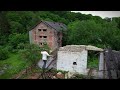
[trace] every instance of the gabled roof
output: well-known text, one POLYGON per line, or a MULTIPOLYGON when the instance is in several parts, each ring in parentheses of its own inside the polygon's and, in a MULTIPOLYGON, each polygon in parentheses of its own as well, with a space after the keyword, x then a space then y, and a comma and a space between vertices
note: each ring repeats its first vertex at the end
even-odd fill
POLYGON ((55 30, 59 31, 63 30, 67 30, 67 26, 65 24, 57 22, 44 21, 40 21, 37 25, 35 25, 32 29, 36 27, 36 26, 42 22, 48 26, 55 29, 55 30))

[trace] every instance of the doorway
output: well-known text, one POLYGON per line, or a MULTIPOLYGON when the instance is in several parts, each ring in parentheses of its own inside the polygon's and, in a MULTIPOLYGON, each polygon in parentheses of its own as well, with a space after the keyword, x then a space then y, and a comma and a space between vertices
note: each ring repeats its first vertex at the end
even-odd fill
POLYGON ((87 68, 90 69, 97 69, 98 71, 99 67, 99 52, 97 51, 90 51, 92 50, 88 51, 88 55, 87 64, 87 68))

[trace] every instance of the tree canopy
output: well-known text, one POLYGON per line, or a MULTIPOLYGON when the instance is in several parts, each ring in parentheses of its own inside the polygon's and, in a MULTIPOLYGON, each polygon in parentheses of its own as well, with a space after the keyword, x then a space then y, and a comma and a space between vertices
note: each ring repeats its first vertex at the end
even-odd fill
POLYGON ((31 26, 32 27, 41 20, 60 22, 61 22, 67 25, 68 29, 63 35, 63 45, 72 44, 80 45, 81 44, 89 44, 97 46, 103 48, 111 47, 111 48, 116 50, 120 50, 120 46, 119 48, 120 42, 120 17, 112 18, 112 20, 108 18, 102 19, 101 17, 97 16, 93 16, 90 14, 87 15, 79 13, 76 13, 68 11, 0 11, 0 46, 9 45, 13 46, 13 48, 15 48, 21 43, 27 43, 29 42, 28 35, 28 31, 31 30, 31 26))

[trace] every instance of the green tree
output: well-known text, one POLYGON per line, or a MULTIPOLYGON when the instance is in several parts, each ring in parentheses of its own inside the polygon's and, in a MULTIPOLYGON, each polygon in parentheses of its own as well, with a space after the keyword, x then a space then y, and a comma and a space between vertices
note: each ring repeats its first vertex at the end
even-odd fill
POLYGON ((41 49, 38 45, 32 44, 25 44, 25 46, 24 44, 25 48, 20 50, 19 52, 22 60, 26 60, 26 63, 31 63, 31 71, 33 67, 36 66, 37 62, 41 59, 41 49))
POLYGON ((6 44, 8 40, 8 36, 10 33, 10 26, 6 17, 6 14, 8 14, 4 11, 0 11, 0 45, 5 45, 6 44))
POLYGON ((28 34, 20 34, 14 33, 10 35, 9 36, 9 45, 12 46, 13 49, 17 49, 18 44, 22 43, 26 44, 24 43, 28 43, 28 34))
POLYGON ((118 40, 120 39, 119 37, 120 31, 117 27, 117 26, 116 22, 110 22, 104 21, 103 23, 99 23, 94 20, 86 20, 82 21, 75 21, 69 24, 68 27, 69 31, 67 36, 69 37, 66 37, 67 41, 68 41, 67 44, 86 44, 84 45, 88 44, 87 45, 89 44, 97 46, 103 48, 111 47, 116 50, 120 50, 119 49, 118 45, 120 44, 118 40), (116 45, 115 43, 116 41, 116 45))
POLYGON ((7 49, 2 47, 1 45, 0 48, 0 60, 4 60, 8 58, 9 58, 9 53, 7 49))

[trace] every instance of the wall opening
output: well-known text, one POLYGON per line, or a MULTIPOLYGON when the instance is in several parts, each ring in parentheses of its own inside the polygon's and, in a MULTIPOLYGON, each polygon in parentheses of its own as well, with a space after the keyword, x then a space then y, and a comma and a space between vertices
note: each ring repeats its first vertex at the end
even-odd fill
POLYGON ((41 38, 42 38, 42 36, 38 36, 41 38))
POLYGON ((41 31, 41 29, 38 29, 38 31, 41 31))
POLYGON ((73 65, 77 65, 77 62, 73 62, 73 65))
POLYGON ((99 52, 97 51, 88 51, 88 55, 87 64, 87 68, 97 69, 98 71, 99 65, 99 52))
POLYGON ((40 42, 39 45, 42 46, 44 44, 40 42))
POLYGON ((47 31, 47 29, 43 29, 43 31, 47 31))
POLYGON ((47 38, 47 36, 43 36, 43 38, 47 38))

